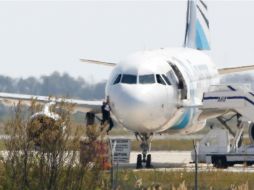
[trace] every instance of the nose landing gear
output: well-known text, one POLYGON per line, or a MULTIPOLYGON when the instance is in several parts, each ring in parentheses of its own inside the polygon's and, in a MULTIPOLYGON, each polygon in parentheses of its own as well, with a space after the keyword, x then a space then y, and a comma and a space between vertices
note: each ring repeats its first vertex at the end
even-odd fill
POLYGON ((136 167, 138 169, 143 168, 143 163, 145 163, 145 167, 148 168, 152 168, 151 161, 151 154, 147 154, 150 150, 150 146, 151 138, 152 134, 149 135, 144 133, 145 134, 135 133, 135 135, 138 141, 141 141, 140 147, 142 151, 142 154, 138 154, 137 158, 137 162, 136 167))

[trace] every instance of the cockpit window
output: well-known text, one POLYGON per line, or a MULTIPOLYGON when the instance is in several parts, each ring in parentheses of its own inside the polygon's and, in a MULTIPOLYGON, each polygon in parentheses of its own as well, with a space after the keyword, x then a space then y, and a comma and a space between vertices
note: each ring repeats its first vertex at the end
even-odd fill
POLYGON ((172 85, 177 85, 178 83, 178 81, 175 75, 172 70, 168 71, 166 74, 167 78, 169 78, 172 85))
POLYGON ((140 75, 139 78, 139 83, 142 84, 150 84, 155 83, 155 79, 153 74, 148 74, 150 75, 140 75))
POLYGON ((121 74, 119 74, 115 80, 113 84, 114 85, 119 83, 121 79, 121 74))
POLYGON ((136 84, 137 82, 137 76, 135 75, 123 74, 122 81, 121 80, 122 83, 131 84, 136 84))
POLYGON ((157 83, 164 85, 166 85, 166 84, 163 80, 161 76, 158 74, 156 74, 156 77, 157 83))
POLYGON ((172 85, 171 84, 168 78, 163 74, 162 75, 162 76, 168 85, 172 85))

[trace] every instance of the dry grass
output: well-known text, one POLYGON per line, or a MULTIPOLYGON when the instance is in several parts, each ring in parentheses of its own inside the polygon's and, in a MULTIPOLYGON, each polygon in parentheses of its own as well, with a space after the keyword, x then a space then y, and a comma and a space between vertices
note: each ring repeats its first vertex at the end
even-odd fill
MULTIPOLYGON (((161 140, 154 140, 152 141, 151 150, 154 151, 175 151, 173 150, 182 151, 189 151, 193 150, 193 140, 191 139, 165 139, 161 140)), ((140 151, 140 142, 139 142, 135 140, 133 141, 132 142, 132 150, 136 151, 140 151)), ((250 144, 250 140, 247 138, 242 142, 245 144, 250 144)))
POLYGON ((4 134, 4 123, 2 122, 0 122, 0 134, 4 134))
MULTIPOLYGON (((184 151, 191 150, 193 149, 193 145, 192 140, 174 140, 170 139, 172 140, 156 140, 152 142, 152 151, 164 150, 167 151, 175 150, 184 151)), ((132 150, 135 151, 140 151, 140 142, 139 142, 135 140, 133 141, 132 142, 132 150)), ((3 150, 5 150, 5 144, 3 140, 0 140, 0 151, 3 150)))
MULTIPOLYGON (((190 140, 183 139, 185 140, 168 139, 164 139, 162 140, 153 140, 152 142, 151 149, 152 151, 165 150, 167 151, 176 150, 182 151, 191 150, 193 149, 193 142, 190 138, 190 140)), ((132 142, 132 150, 136 151, 140 151, 140 142, 139 142, 135 140, 133 141, 132 142)))
MULTIPOLYGON (((164 190, 185 190, 194 189, 194 172, 170 171, 171 172, 163 171, 165 172, 159 171, 154 170, 152 171, 139 171, 135 172, 131 171, 121 171, 120 176, 118 183, 119 189, 127 190, 128 189, 148 189, 153 190, 157 189, 164 190)), ((254 174, 250 173, 234 173, 219 171, 214 172, 210 171, 211 172, 205 172, 199 173, 198 184, 200 190, 245 190, 254 189, 254 182, 252 179, 254 178, 254 174)))
POLYGON ((0 141, 0 151, 3 150, 5 150, 6 149, 4 141, 0 141))
MULTIPOLYGON (((193 144, 192 140, 180 140, 168 139, 170 140, 164 139, 166 140, 154 140, 152 143, 152 151, 171 151, 175 150, 182 151, 189 151, 193 150, 193 144)), ((140 151, 140 142, 133 140, 132 143, 132 149, 130 150, 136 151, 140 151)), ((3 140, 0 140, 0 151, 3 150, 5 150, 5 145, 3 140)), ((248 139, 244 139, 244 143, 248 145, 249 141, 248 139)))

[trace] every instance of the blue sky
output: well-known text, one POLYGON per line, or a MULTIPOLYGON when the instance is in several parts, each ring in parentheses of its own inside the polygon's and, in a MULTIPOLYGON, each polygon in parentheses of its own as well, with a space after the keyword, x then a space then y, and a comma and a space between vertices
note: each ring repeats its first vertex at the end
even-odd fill
MULTIPOLYGON (((29 2, 17 1, 6 2, 0 1, 0 66, 1 64, 0 74, 16 77, 38 76, 52 73, 53 71, 66 72, 75 77, 81 76, 90 82, 96 82, 107 79, 111 70, 110 68, 101 66, 87 65, 79 62, 79 58, 95 59, 112 62, 117 62, 134 52, 140 50, 175 46, 180 47, 183 42, 185 23, 186 1, 180 1, 84 1, 68 2, 57 1, 53 2, 49 1, 40 2, 36 1, 27 1, 29 2)), ((254 31, 253 23, 254 13, 254 1, 208 1, 211 33, 211 42, 212 50, 211 55, 218 67, 227 67, 254 64, 253 57, 254 31)))

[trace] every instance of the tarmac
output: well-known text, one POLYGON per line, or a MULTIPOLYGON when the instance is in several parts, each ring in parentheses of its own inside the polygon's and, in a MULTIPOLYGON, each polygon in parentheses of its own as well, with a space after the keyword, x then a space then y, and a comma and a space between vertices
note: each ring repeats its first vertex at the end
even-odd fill
MULTIPOLYGON (((194 172, 195 170, 195 165, 192 161, 191 156, 191 151, 152 151, 150 153, 152 157, 152 164, 153 168, 149 169, 144 168, 140 170, 149 171, 153 170, 160 171, 181 171, 194 172)), ((243 172, 254 173, 254 166, 247 166, 240 164, 235 165, 226 169, 219 169, 215 168, 210 164, 203 163, 199 163, 198 166, 198 171, 201 172, 217 171, 232 172, 243 172)), ((129 163, 122 164, 118 164, 119 168, 128 169, 133 169, 134 171, 138 171, 141 169, 136 169, 136 163, 137 155, 141 153, 140 152, 132 151, 130 155, 130 159, 129 163)))

